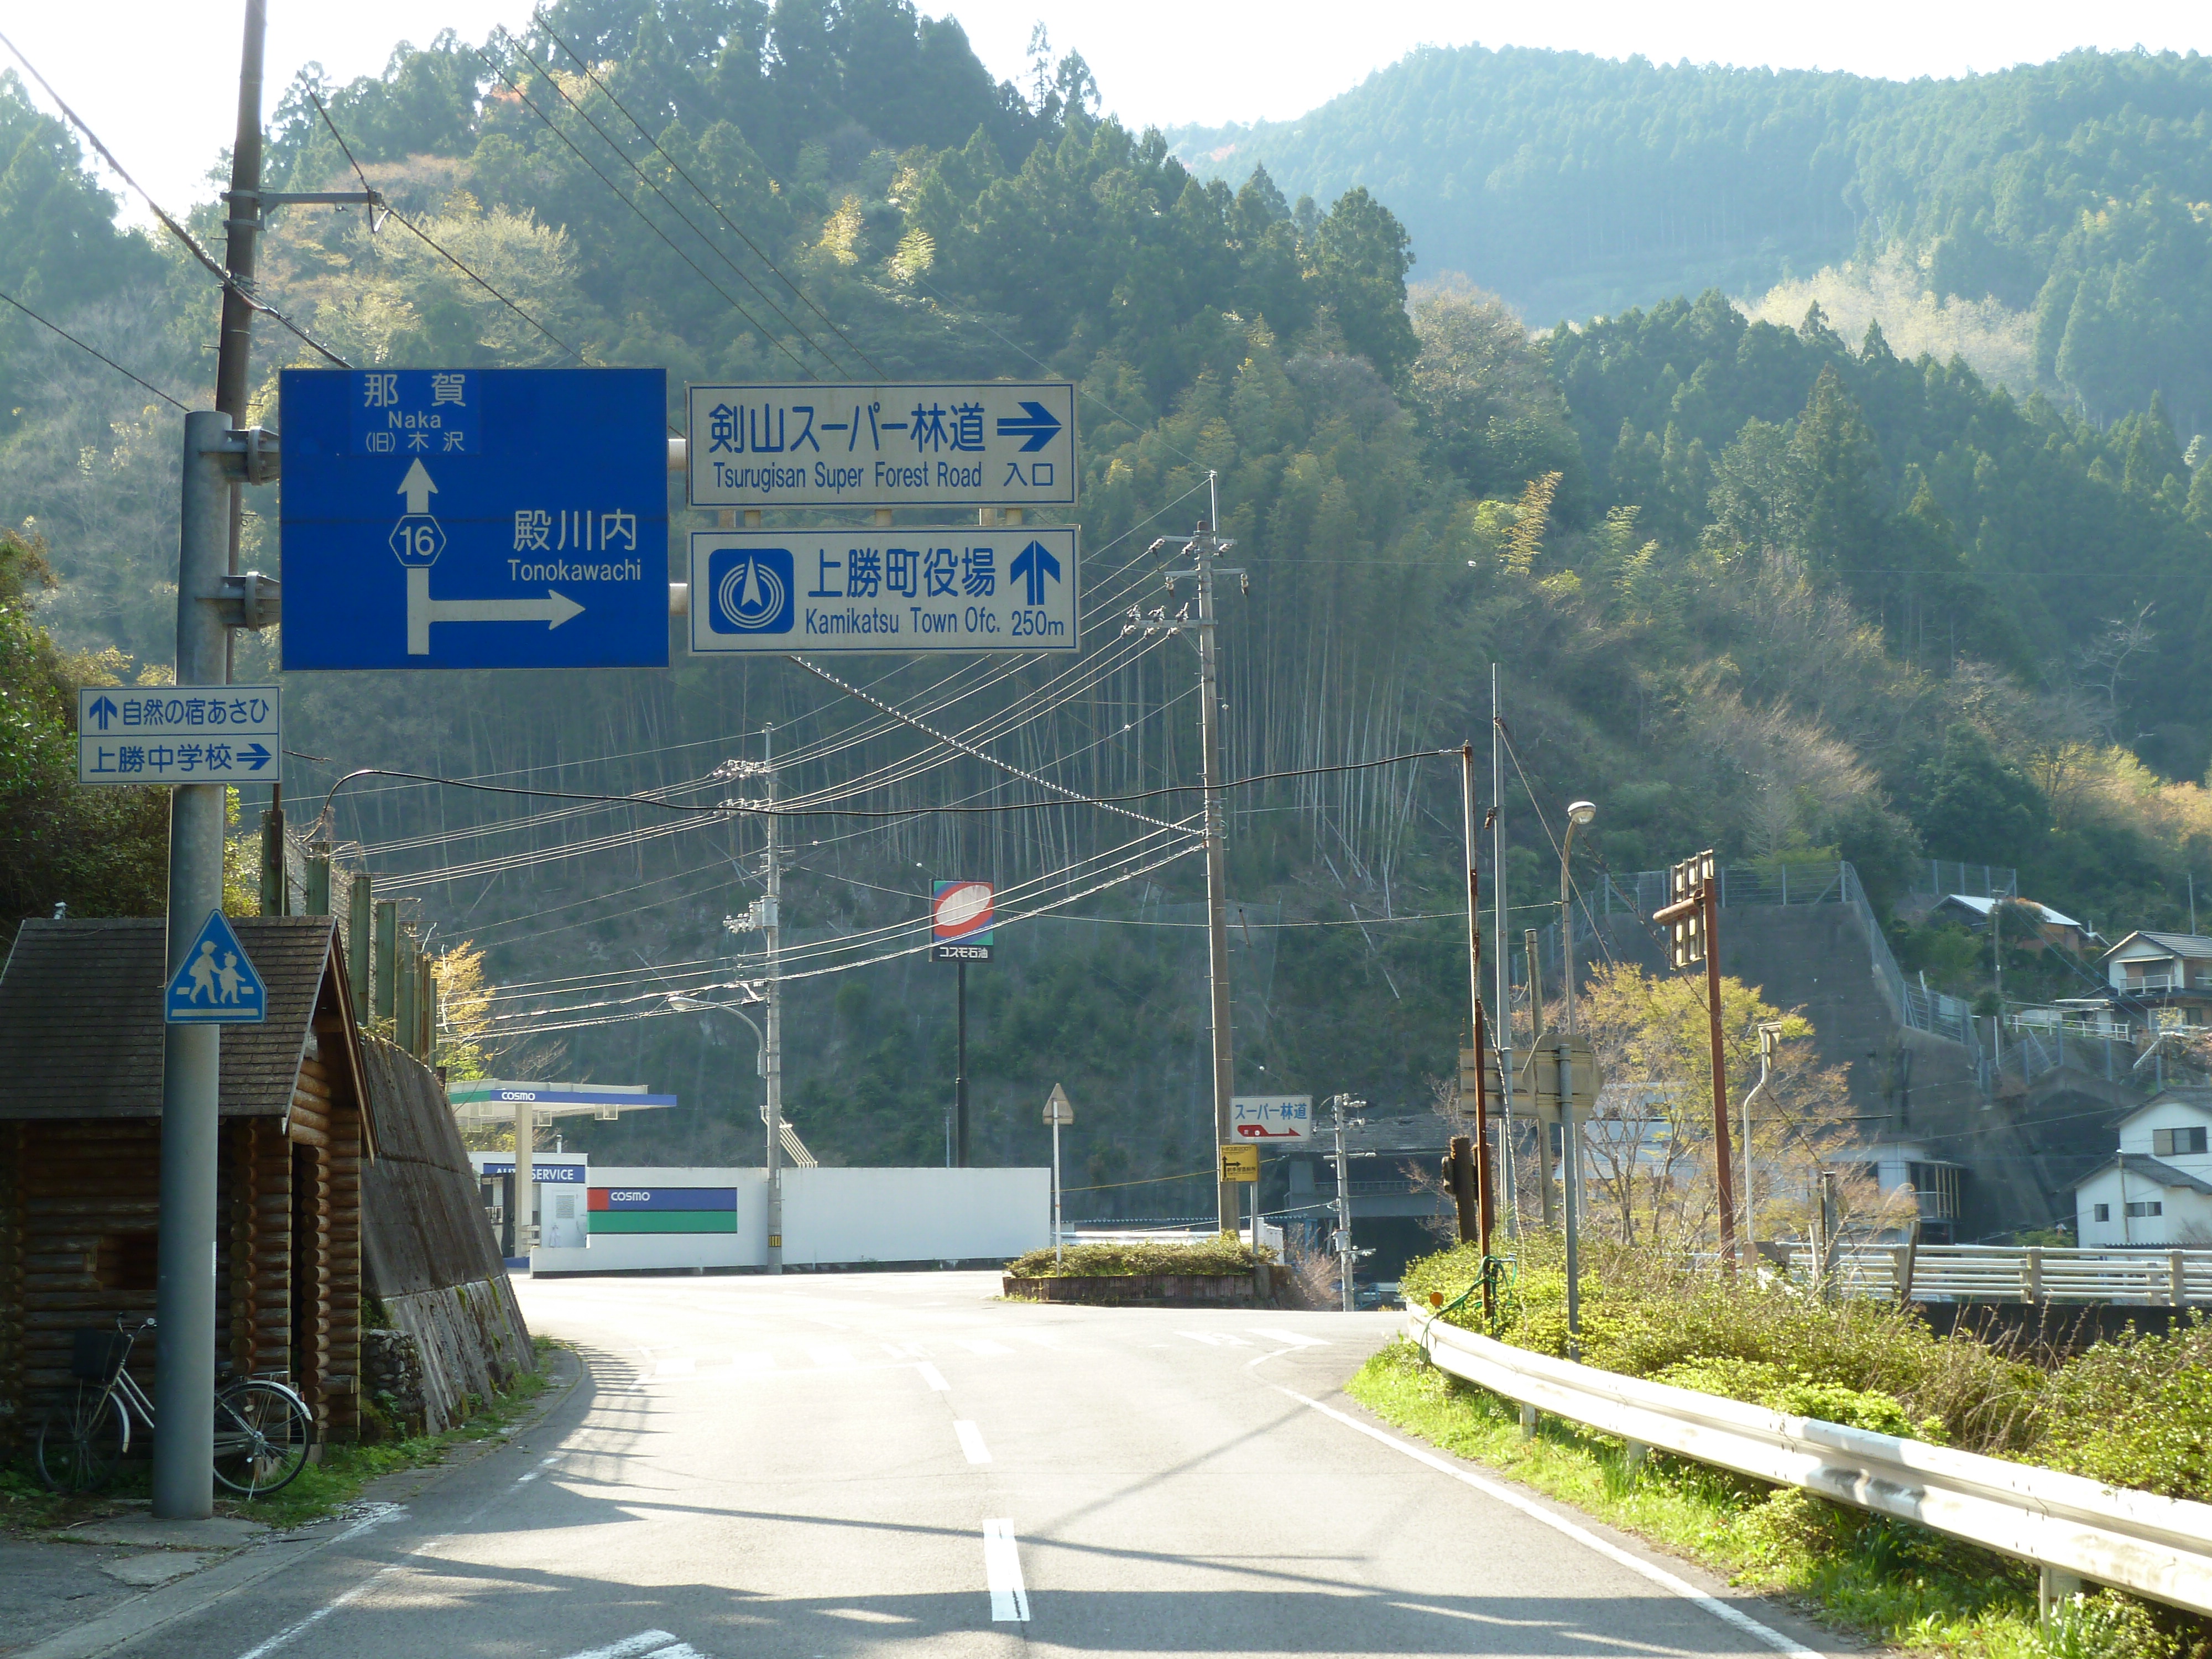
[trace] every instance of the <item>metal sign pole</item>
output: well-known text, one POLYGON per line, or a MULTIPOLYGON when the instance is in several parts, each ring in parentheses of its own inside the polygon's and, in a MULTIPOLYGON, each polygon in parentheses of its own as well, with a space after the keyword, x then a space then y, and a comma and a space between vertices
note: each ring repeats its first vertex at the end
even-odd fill
MULTIPOLYGON (((202 1518, 212 1515, 220 1067, 219 1027, 169 1024, 165 1028, 157 1268, 155 1401, 167 1431, 155 1437, 151 1508, 157 1518, 202 1518)), ((228 684, 229 640, 217 606, 232 560, 237 502, 223 459, 224 440, 245 410, 252 313, 243 291, 225 288, 217 368, 217 410, 189 412, 185 419, 175 681, 179 685, 228 684)), ((173 795, 166 967, 173 975, 208 913, 221 907, 225 818, 222 785, 177 786, 173 795)), ((259 205, 264 0, 246 0, 226 259, 233 273, 251 284, 259 205)))
POLYGON ((781 1189, 781 1100, 780 911, 781 872, 776 817, 773 810, 778 794, 772 754, 773 725, 764 726, 763 764, 766 769, 767 799, 771 810, 766 816, 766 914, 767 1000, 764 1048, 767 1117, 765 1160, 767 1218, 767 1273, 780 1275, 783 1264, 783 1198, 781 1189))
POLYGON ((955 1100, 957 1161, 958 1167, 968 1167, 969 1160, 967 1075, 967 1031, 966 962, 963 958, 957 965, 957 1048, 955 1100))

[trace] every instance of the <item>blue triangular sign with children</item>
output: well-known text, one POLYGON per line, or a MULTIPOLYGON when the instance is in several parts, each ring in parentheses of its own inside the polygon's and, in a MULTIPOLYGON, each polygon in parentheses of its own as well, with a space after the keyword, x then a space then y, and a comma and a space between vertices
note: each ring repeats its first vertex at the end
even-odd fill
POLYGON ((185 952, 181 964, 167 986, 165 1018, 169 1024, 248 1024, 263 1022, 267 1016, 264 985, 226 918, 219 909, 213 911, 185 952))

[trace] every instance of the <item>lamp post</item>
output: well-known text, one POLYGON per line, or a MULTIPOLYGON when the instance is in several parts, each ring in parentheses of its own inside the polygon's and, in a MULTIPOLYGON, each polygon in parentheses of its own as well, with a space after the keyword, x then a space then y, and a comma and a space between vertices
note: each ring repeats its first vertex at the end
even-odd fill
MULTIPOLYGON (((758 1048, 757 1072, 765 1079, 768 1070, 769 1040, 763 1028, 736 1006, 679 993, 669 993, 666 999, 670 1008, 681 1012, 722 1012, 737 1017, 754 1033, 758 1048)), ((768 1187, 769 1225, 780 1227, 780 1161, 775 1156, 781 1125, 771 1115, 765 1103, 761 1112, 766 1127, 768 1152, 764 1162, 768 1187)))
POLYGON ((1575 974, 1571 924, 1570 858, 1576 830, 1594 821, 1596 806, 1588 800, 1576 800, 1568 807, 1566 832, 1561 845, 1559 902, 1560 906, 1562 953, 1563 1031, 1555 1051, 1565 1167, 1565 1207, 1569 1358, 1580 1361, 1578 1223, 1583 1200, 1579 1126, 1575 1114, 1572 1080, 1572 1056, 1575 1030, 1575 974))

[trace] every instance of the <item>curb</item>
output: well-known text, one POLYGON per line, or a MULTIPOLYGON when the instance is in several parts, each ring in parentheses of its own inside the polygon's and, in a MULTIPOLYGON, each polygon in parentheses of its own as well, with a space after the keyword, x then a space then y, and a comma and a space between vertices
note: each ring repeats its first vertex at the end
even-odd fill
MULTIPOLYGON (((330 1529, 326 1535, 290 1538, 249 1547, 218 1564, 120 1603, 88 1621, 8 1656, 8 1659, 100 1659, 161 1628, 197 1613, 322 1551, 408 1514, 404 1505, 389 1504, 379 1512, 343 1523, 335 1520, 311 1524, 330 1529)), ((568 1355, 575 1368, 566 1379, 547 1391, 517 1431, 537 1425, 571 1393, 585 1374, 581 1362, 568 1355)))

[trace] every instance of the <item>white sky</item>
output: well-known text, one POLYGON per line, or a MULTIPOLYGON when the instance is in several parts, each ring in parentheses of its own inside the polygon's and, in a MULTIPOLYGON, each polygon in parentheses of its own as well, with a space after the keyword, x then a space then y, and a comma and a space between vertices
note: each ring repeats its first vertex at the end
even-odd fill
MULTIPOLYGON (((1669 8, 1607 0, 1542 8, 1418 0, 1348 8, 1342 0, 921 0, 924 12, 957 15, 994 76, 1019 78, 1032 24, 1043 21, 1057 51, 1080 50, 1097 73, 1108 107, 1133 125, 1286 118, 1319 104, 1422 44, 1514 44, 1662 58, 1837 69, 1882 76, 1948 76, 2048 58, 2076 46, 2186 50, 2212 46, 2212 9, 2160 0, 2113 0, 2093 9, 2027 0, 2008 6, 1869 0, 1846 9, 1730 3, 1669 8)), ((233 131, 241 5, 235 0, 93 0, 81 8, 40 0, 0 0, 1 26, 170 211, 214 196, 204 175, 233 131)), ((424 42, 446 26, 477 42, 496 24, 526 21, 532 0, 270 1, 269 106, 300 65, 313 58, 341 80, 380 70, 398 39, 424 42)))

